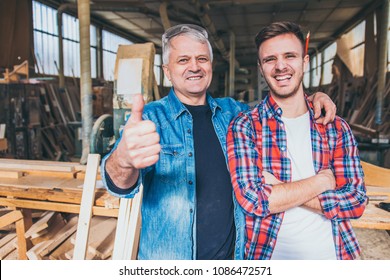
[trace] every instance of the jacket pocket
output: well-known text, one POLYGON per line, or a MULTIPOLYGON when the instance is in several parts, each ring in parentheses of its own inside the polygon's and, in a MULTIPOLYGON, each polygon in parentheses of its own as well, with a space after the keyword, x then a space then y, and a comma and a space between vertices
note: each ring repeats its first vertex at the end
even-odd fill
POLYGON ((161 158, 161 181, 165 183, 172 184, 178 183, 182 181, 184 182, 186 177, 185 175, 186 169, 184 153, 184 146, 180 144, 174 144, 170 145, 162 145, 160 154, 161 158))

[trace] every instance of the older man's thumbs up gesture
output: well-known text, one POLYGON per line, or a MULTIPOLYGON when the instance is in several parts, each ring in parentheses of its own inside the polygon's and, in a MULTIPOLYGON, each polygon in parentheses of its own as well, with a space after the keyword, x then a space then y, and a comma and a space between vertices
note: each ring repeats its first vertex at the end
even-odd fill
POLYGON ((133 103, 131 115, 123 129, 122 133, 122 137, 116 149, 108 159, 106 165, 106 169, 115 185, 121 188, 129 188, 136 182, 139 172, 138 170, 152 165, 158 161, 161 148, 159 143, 160 137, 156 130, 155 124, 149 120, 142 120, 142 115, 144 107, 144 101, 141 94, 138 94, 133 97, 133 103))

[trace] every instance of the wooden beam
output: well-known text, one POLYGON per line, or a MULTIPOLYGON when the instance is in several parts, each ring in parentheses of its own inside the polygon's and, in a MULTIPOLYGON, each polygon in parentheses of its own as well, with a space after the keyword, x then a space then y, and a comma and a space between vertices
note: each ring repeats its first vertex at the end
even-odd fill
POLYGON ((141 224, 141 209, 143 193, 143 186, 141 185, 139 191, 132 200, 122 198, 118 217, 118 222, 116 234, 115 241, 113 256, 113 260, 126 260, 131 259, 135 260, 137 258, 139 241, 141 224))
POLYGON ((25 228, 23 215, 21 211, 17 210, 15 210, 1 217, 0 218, 0 228, 13 223, 15 222, 16 226, 16 231, 18 250, 18 255, 20 260, 26 260, 27 258, 26 251, 27 253, 27 245, 26 240, 24 236, 25 232, 25 228))
MULTIPOLYGON (((2 186, 0 182, 0 197, 10 197, 35 200, 59 202, 77 204, 81 204, 82 189, 78 188, 66 187, 68 183, 66 181, 58 187, 53 188, 37 187, 28 187, 16 186, 11 184, 2 186)), ((96 189, 95 200, 95 205, 98 206, 110 208, 119 208, 119 198, 111 195, 104 189, 96 189)), ((73 180, 69 182, 70 185, 76 184, 73 180)))
POLYGON ((19 171, 10 171, 0 170, 0 178, 8 178, 17 179, 22 177, 23 176, 23 172, 19 171))
POLYGON ((390 169, 381 167, 362 161, 361 160, 361 164, 364 172, 366 185, 383 187, 387 187, 390 188, 390 169))
MULTIPOLYGON (((4 206, 13 207, 33 209, 43 210, 47 210, 59 212, 74 213, 78 214, 80 211, 80 205, 71 204, 67 203, 61 203, 40 201, 26 200, 22 199, 4 198, 0 198, 0 205, 4 206)), ((118 217, 118 209, 111 209, 103 207, 94 206, 92 210, 93 215, 101 216, 114 217, 118 217)))
POLYGON ((0 169, 14 169, 22 171, 27 170, 35 170, 48 171, 69 172, 73 172, 78 164, 76 163, 61 162, 53 161, 47 161, 29 160, 7 159, 0 159, 0 169))
POLYGON ((26 231, 25 236, 27 238, 31 237, 33 234, 41 231, 49 227, 50 222, 55 218, 58 213, 50 211, 49 213, 49 211, 45 213, 41 219, 40 219, 35 223, 26 231))
POLYGON ((17 221, 18 220, 23 219, 23 215, 22 214, 20 211, 12 211, 0 217, 0 228, 2 228, 17 221))
POLYGON ((87 251, 88 238, 89 236, 90 222, 93 212, 92 208, 94 203, 95 197, 96 175, 97 177, 98 170, 100 163, 100 155, 96 154, 89 154, 87 162, 87 166, 86 175, 84 183, 82 199, 76 237, 76 242, 74 250, 73 259, 76 260, 81 260, 85 259, 87 251))

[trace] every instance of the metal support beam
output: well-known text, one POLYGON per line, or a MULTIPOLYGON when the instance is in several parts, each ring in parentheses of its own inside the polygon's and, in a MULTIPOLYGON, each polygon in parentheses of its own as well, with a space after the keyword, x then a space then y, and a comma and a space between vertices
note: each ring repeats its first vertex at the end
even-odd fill
POLYGON ((159 11, 162 23, 165 31, 171 27, 171 24, 168 16, 167 7, 168 4, 165 0, 164 2, 160 4, 159 11))
POLYGON ((388 19, 389 11, 389 0, 383 0, 383 6, 382 10, 379 36, 378 45, 379 43, 378 64, 378 76, 377 95, 376 110, 375 123, 378 125, 382 124, 382 120, 383 102, 385 86, 386 81, 387 59, 387 49, 389 18, 388 19))
POLYGON ((90 0, 78 0, 78 10, 80 45, 80 81, 81 99, 82 121, 82 155, 80 161, 82 164, 86 164, 89 151, 90 136, 92 129, 92 89, 91 68, 90 45, 90 0))
POLYGON ((230 32, 230 43, 229 62, 229 95, 230 97, 234 97, 235 89, 235 34, 232 32, 230 32))

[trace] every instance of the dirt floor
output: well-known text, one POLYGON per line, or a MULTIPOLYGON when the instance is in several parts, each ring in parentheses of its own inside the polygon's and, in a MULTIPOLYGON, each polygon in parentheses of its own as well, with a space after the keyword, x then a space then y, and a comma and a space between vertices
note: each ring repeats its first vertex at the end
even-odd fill
POLYGON ((353 228, 356 234, 360 245, 362 250, 361 259, 364 260, 390 260, 390 236, 389 231, 383 230, 364 229, 358 228, 353 228))

